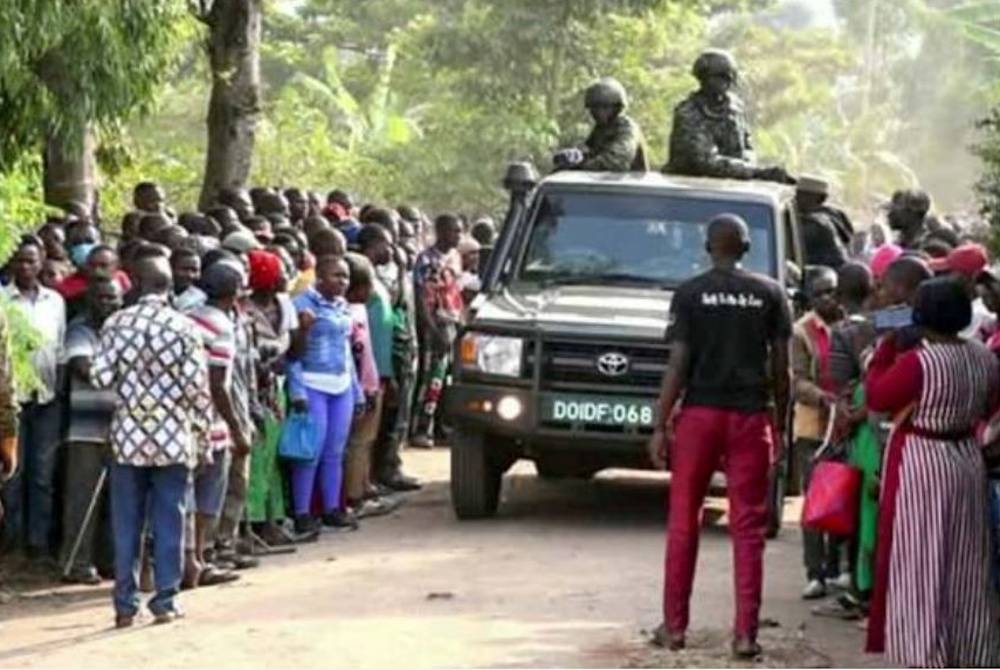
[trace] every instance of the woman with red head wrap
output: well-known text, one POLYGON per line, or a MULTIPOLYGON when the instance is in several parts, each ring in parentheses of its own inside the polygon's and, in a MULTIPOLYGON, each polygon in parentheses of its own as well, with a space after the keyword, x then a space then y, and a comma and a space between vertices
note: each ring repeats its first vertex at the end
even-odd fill
POLYGON ((257 337, 258 358, 257 371, 260 404, 267 412, 264 430, 251 454, 251 470, 247 500, 247 517, 262 539, 269 544, 287 544, 291 539, 283 534, 278 523, 284 513, 283 486, 278 460, 277 447, 284 418, 283 365, 284 356, 290 345, 292 333, 298 328, 297 314, 289 296, 285 292, 288 279, 284 264, 277 254, 264 250, 250 250, 248 256, 252 294, 246 306, 247 317, 252 320, 257 337))
MULTIPOLYGON (((279 256, 269 251, 263 250, 250 250, 248 254, 250 269, 250 287, 256 293, 273 294, 284 290, 287 279, 282 262, 279 256)), ((272 302, 268 300, 264 302, 272 302)))

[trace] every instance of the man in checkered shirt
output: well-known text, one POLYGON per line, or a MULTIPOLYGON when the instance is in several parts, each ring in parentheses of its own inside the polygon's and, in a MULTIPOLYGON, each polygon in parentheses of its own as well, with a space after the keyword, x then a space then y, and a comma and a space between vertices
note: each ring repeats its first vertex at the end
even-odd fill
POLYGON ((148 604, 156 623, 167 623, 181 615, 174 602, 182 577, 184 506, 188 477, 207 441, 203 437, 211 405, 207 382, 207 371, 202 346, 186 317, 168 306, 172 281, 169 263, 165 257, 144 259, 137 269, 139 301, 133 306, 113 314, 105 323, 90 373, 94 387, 115 390, 118 400, 111 427, 112 462, 110 484, 112 523, 115 540, 115 585, 113 595, 117 628, 131 626, 139 609, 137 581, 142 530, 148 514, 149 530, 154 542, 155 594, 148 604))

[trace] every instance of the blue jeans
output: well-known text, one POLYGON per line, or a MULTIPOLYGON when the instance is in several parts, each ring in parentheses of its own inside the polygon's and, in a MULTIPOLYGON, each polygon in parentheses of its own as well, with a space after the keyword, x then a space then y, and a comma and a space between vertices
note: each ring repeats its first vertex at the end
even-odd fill
POLYGON ((51 547, 51 537, 54 519, 53 504, 56 466, 59 453, 61 408, 58 400, 46 404, 26 403, 21 407, 18 445, 20 466, 16 475, 2 488, 2 505, 6 511, 3 533, 3 547, 10 548, 24 546, 33 552, 48 553, 51 547))
POLYGON ((174 599, 179 590, 183 565, 183 544, 185 501, 189 470, 184 464, 161 467, 138 467, 114 463, 111 467, 111 516, 115 542, 115 582, 113 597, 116 613, 120 615, 135 615, 139 608, 138 583, 140 551, 143 527, 148 514, 153 545, 154 580, 156 593, 147 606, 155 615, 174 610, 174 599))

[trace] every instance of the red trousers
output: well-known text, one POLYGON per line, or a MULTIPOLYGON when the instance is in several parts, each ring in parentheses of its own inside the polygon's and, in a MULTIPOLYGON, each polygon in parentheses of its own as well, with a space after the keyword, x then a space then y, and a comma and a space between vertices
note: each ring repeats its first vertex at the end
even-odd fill
POLYGON ((767 520, 768 474, 772 451, 771 416, 767 413, 748 413, 708 407, 693 406, 683 408, 678 416, 670 452, 671 481, 668 512, 664 597, 664 621, 669 632, 678 633, 686 632, 689 622, 689 607, 697 558, 702 507, 712 475, 721 468, 726 474, 729 505, 729 524, 733 547, 736 604, 734 632, 740 636, 757 634, 763 575, 763 557, 767 520))

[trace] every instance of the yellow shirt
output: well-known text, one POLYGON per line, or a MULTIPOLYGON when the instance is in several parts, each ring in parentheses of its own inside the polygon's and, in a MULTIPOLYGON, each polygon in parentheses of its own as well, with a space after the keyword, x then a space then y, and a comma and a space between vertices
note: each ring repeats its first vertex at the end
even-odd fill
POLYGON ((303 293, 315 283, 315 272, 314 268, 310 268, 301 272, 300 272, 289 288, 289 291, 292 296, 297 296, 303 293))

